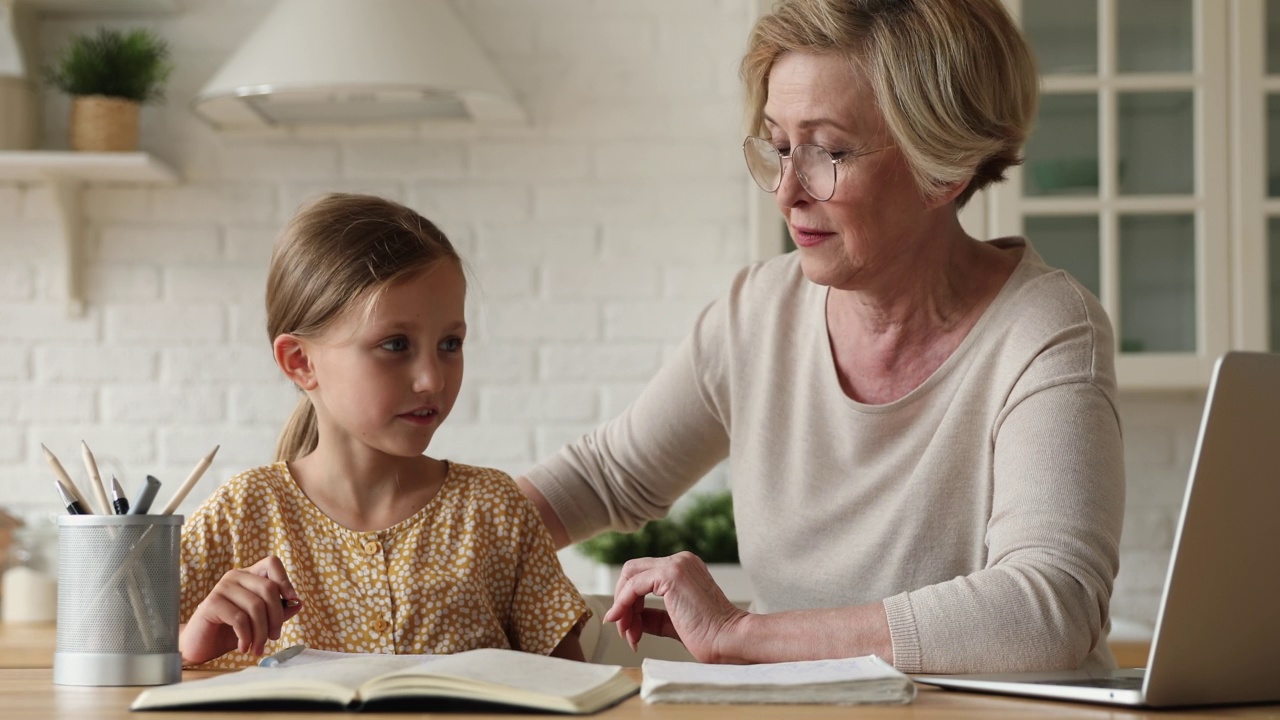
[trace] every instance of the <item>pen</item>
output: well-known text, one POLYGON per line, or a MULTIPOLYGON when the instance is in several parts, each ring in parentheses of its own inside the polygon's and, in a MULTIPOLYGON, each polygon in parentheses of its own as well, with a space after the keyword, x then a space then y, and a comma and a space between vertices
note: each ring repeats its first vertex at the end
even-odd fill
POLYGON ((215 446, 212 451, 200 460, 190 474, 164 508, 159 514, 164 515, 172 514, 210 465, 220 446, 215 446))
POLYGON ((128 514, 129 506, 128 500, 121 485, 114 475, 112 477, 112 505, 117 515, 123 515, 128 514))
POLYGON ((79 505, 82 511, 80 514, 89 514, 89 505, 77 488, 58 459, 45 445, 41 445, 46 461, 54 471, 61 485, 60 492, 66 491, 79 505))
POLYGON ((74 515, 82 515, 87 514, 80 503, 69 495, 68 491, 62 483, 58 482, 56 486, 60 496, 69 514, 74 515))
POLYGON ((292 600, 288 600, 284 598, 281 598, 281 604, 282 608, 287 609, 291 608, 296 607, 301 604, 301 601, 297 599, 292 600))
POLYGON ((102 514, 111 514, 111 509, 96 461, 86 442, 82 440, 81 445, 82 459, 89 476, 91 489, 97 502, 95 511, 102 514))
POLYGON ((136 515, 145 515, 150 508, 161 484, 154 476, 148 475, 145 483, 139 494, 132 504, 129 514, 136 515))
POLYGON ((296 644, 291 646, 266 657, 259 661, 258 665, 262 667, 272 667, 277 666, 294 657, 306 649, 305 644, 296 644))

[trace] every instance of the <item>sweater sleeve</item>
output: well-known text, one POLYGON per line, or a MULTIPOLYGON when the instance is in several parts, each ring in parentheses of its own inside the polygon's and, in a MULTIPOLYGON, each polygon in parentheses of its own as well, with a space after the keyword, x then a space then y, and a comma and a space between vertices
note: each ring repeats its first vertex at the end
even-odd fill
POLYGON ((1025 397, 1006 413, 995 434, 994 473, 991 514, 987 527, 988 560, 984 568, 972 574, 887 598, 884 603, 889 620, 896 665, 905 672, 936 673, 1076 669, 1104 638, 1112 586, 1117 570, 1124 501, 1123 455, 1119 422, 1109 395, 1092 382, 1072 382, 1044 388, 1025 397))
POLYGON ((575 543, 606 529, 635 530, 648 521, 664 516, 683 493, 728 455, 727 409, 711 389, 724 378, 722 358, 724 310, 720 301, 702 311, 690 336, 630 406, 620 416, 590 432, 525 474, 553 507, 575 543))

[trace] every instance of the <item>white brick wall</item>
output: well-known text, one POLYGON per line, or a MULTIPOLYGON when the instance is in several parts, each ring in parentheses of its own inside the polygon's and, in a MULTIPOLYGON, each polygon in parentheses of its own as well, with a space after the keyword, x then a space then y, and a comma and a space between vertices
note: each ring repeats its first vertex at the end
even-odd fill
MULTIPOLYGON (((514 86, 533 119, 527 128, 402 127, 217 134, 188 112, 188 100, 266 10, 263 0, 187 0, 180 15, 152 18, 46 19, 39 36, 46 57, 73 31, 147 23, 171 40, 177 66, 165 106, 144 109, 142 144, 176 166, 185 179, 176 187, 91 186, 85 194, 87 316, 69 319, 58 299, 59 251, 53 237, 53 207, 45 188, 0 183, 0 499, 24 512, 52 512, 58 507, 38 446, 47 443, 79 479, 78 441, 89 441, 105 470, 133 487, 150 472, 172 487, 213 444, 222 445, 217 461, 184 506, 188 510, 231 473, 269 460, 277 433, 297 396, 273 371, 263 326, 262 291, 271 241, 282 223, 303 199, 329 189, 378 192, 411 204, 448 232, 472 265, 470 312, 474 325, 463 397, 431 449, 442 455, 517 472, 628 405, 686 331, 695 314, 749 258, 745 176, 740 165, 740 110, 735 68, 746 37, 747 0, 455 0, 455 6, 514 86)), ((1116 613, 1151 620, 1198 413, 1197 397, 1147 397, 1124 398, 1131 489, 1123 571, 1114 605, 1116 613)), ((67 99, 50 95, 45 103, 48 146, 64 146, 67 99)), ((563 555, 572 575, 586 578, 585 564, 571 550, 563 555)), ((722 487, 722 471, 704 482, 722 487)))

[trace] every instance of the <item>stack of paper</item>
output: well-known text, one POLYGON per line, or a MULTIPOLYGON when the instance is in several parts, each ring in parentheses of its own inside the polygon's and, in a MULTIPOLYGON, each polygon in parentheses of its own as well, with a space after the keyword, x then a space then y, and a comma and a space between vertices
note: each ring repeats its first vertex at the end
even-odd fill
POLYGON ((645 659, 642 665, 641 697, 649 703, 813 703, 820 704, 909 703, 915 696, 915 686, 909 678, 875 655, 855 658, 748 665, 718 665, 645 659))

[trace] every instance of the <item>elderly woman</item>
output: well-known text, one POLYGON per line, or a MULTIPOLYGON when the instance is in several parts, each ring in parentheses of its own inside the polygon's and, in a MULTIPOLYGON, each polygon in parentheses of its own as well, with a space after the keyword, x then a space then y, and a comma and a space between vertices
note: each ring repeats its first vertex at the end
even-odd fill
POLYGON ((608 528, 632 529, 667 512, 677 498, 720 460, 729 458, 741 559, 758 595, 749 613, 728 602, 700 561, 688 553, 628 562, 607 615, 634 646, 644 631, 679 638, 700 661, 766 662, 878 654, 906 672, 1047 670, 1114 665, 1105 640, 1122 523, 1124 488, 1111 326, 1099 302, 1065 272, 1048 268, 1025 238, 975 240, 958 223, 957 209, 1017 162, 1037 106, 1037 78, 1029 47, 998 0, 785 0, 756 24, 743 65, 754 133, 743 145, 750 174, 775 197, 798 251, 742 270, 725 296, 704 310, 687 341, 627 411, 520 478, 560 547, 608 528), (665 597, 665 612, 643 609, 647 593, 665 597))

